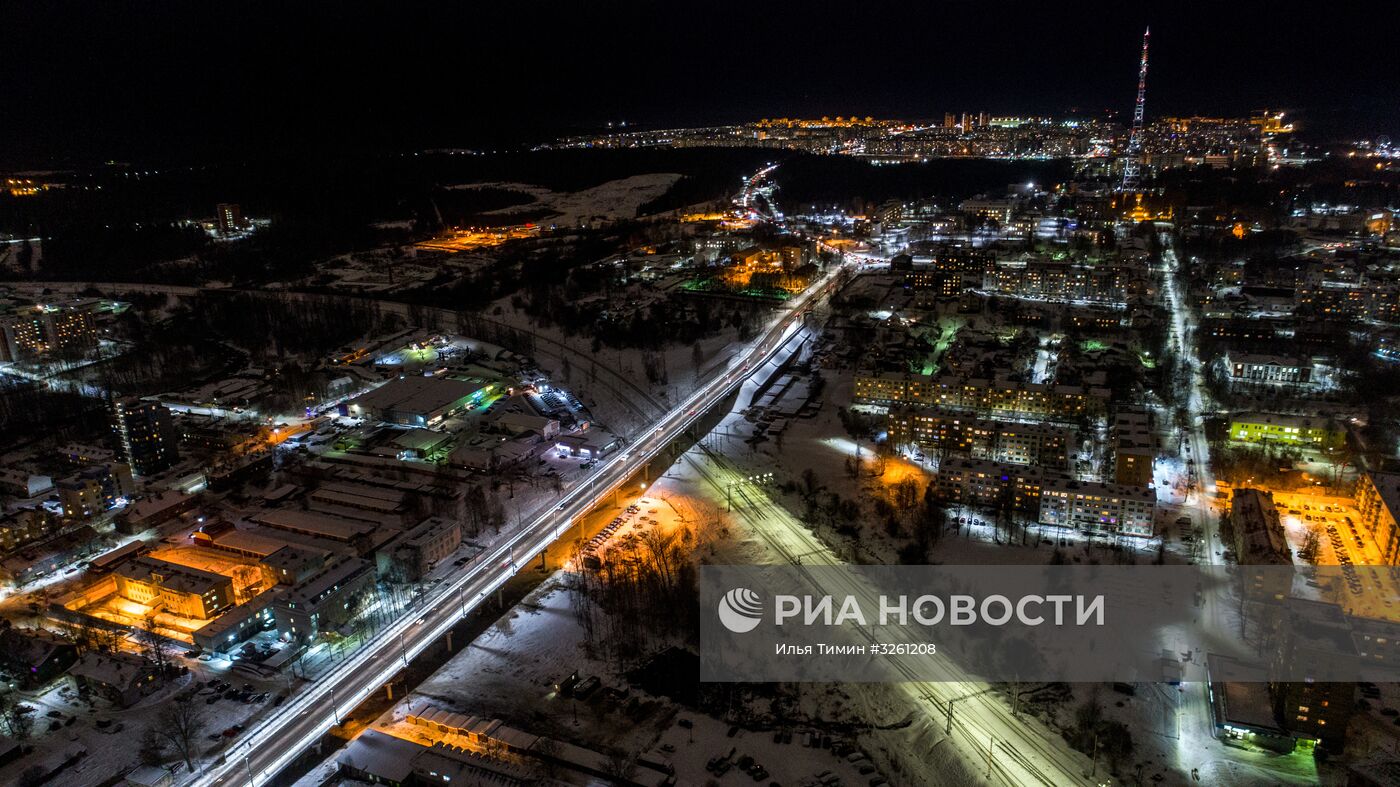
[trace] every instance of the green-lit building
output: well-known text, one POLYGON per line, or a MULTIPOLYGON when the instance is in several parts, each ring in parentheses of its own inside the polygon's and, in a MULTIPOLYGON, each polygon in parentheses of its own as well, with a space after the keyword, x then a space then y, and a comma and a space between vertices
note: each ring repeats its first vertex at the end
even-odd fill
POLYGON ((1345 432, 1335 421, 1325 418, 1256 412, 1237 413, 1231 420, 1229 434, 1231 440, 1253 443, 1269 443, 1326 450, 1341 447, 1345 441, 1345 432))

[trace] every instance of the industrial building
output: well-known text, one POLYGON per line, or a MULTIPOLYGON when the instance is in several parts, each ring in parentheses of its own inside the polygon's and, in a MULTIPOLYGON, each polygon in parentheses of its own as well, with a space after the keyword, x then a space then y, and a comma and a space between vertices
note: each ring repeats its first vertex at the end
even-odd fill
POLYGON ((342 557, 292 588, 277 593, 272 603, 272 611, 279 633, 296 642, 311 642, 323 631, 333 630, 347 622, 352 618, 358 604, 375 580, 375 564, 358 558, 342 557))
POLYGON ((123 562, 114 569, 118 594, 129 600, 186 618, 209 619, 234 603, 232 580, 226 576, 143 555, 123 562))
POLYGON ((440 377, 416 376, 395 379, 340 405, 339 410, 341 415, 410 426, 436 426, 448 417, 478 405, 495 390, 496 384, 466 381, 440 377))
POLYGON ((454 552, 462 543, 460 521, 431 516, 415 526, 379 552, 377 556, 379 574, 400 582, 418 582, 440 561, 454 552))

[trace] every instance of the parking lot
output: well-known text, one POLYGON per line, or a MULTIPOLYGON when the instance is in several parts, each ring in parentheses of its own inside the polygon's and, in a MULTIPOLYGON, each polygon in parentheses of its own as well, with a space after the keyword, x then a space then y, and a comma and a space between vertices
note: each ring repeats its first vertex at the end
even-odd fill
POLYGON ((1340 574, 1326 569, 1309 581, 1310 585, 1326 592, 1350 613, 1369 617, 1390 619, 1400 612, 1395 600, 1400 597, 1400 587, 1385 568, 1378 547, 1360 524, 1360 517, 1349 498, 1278 492, 1273 497, 1295 556, 1303 550, 1309 530, 1318 535, 1318 550, 1313 562, 1320 567, 1340 567, 1340 574))

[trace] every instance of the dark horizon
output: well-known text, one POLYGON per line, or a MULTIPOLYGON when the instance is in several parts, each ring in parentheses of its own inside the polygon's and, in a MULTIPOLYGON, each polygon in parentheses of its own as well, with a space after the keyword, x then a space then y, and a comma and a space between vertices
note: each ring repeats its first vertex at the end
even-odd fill
POLYGON ((1089 4, 1024 7, 987 14, 982 5, 960 2, 939 5, 802 3, 789 7, 680 9, 626 2, 536 8, 528 15, 507 7, 442 9, 407 3, 386 16, 343 4, 317 9, 250 2, 232 13, 167 4, 118 2, 96 6, 60 3, 5 11, 9 55, 0 94, 12 120, 0 126, 0 167, 85 166, 106 160, 187 162, 301 150, 352 148, 380 150, 497 146, 625 122, 650 127, 733 123, 778 116, 939 117, 945 111, 1125 117, 1131 110, 1141 32, 1151 23, 1153 39, 1147 115, 1241 115, 1266 107, 1287 110, 1301 121, 1306 139, 1400 135, 1400 107, 1381 95, 1383 77, 1398 65, 1383 25, 1366 25, 1363 5, 1353 15, 1334 5, 1323 18, 1299 5, 1252 2, 1167 12, 1089 4))

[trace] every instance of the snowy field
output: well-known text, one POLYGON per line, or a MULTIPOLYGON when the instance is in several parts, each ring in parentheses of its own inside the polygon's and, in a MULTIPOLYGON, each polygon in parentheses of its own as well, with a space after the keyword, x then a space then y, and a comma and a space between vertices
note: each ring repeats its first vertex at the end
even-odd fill
POLYGON ((67 680, 59 681, 42 694, 21 691, 21 700, 35 708, 36 720, 28 744, 34 751, 0 767, 0 784, 20 784, 22 773, 37 766, 51 772, 70 759, 72 763, 50 778, 47 784, 83 787, 111 784, 114 777, 142 764, 140 750, 149 730, 160 723, 162 711, 180 695, 194 691, 192 705, 198 717, 198 765, 216 758, 229 738, 221 734, 235 725, 249 726, 272 709, 276 694, 286 688, 286 678, 263 680, 228 671, 228 661, 199 662, 186 660, 172 651, 169 656, 175 664, 191 666, 191 673, 177 677, 127 708, 116 707, 101 698, 88 703, 80 699, 67 680), (234 691, 246 684, 252 687, 255 696, 267 695, 259 701, 242 702, 231 698, 209 699, 221 693, 204 685, 210 681, 223 681, 234 691))
POLYGON ((665 194, 683 176, 673 173, 651 173, 614 180, 594 187, 575 192, 556 192, 538 185, 510 182, 493 182, 455 185, 448 188, 469 190, 484 189, 498 189, 522 193, 534 199, 530 203, 488 211, 484 215, 508 217, 520 213, 534 213, 544 209, 552 214, 541 222, 565 226, 578 226, 583 224, 636 218, 641 206, 665 194))
MULTIPOLYGON (((704 769, 709 760, 735 751, 734 760, 747 754, 766 769, 774 782, 797 785, 828 770, 848 785, 864 785, 870 777, 860 774, 856 765, 826 749, 809 747, 802 729, 795 729, 792 742, 776 742, 773 729, 745 729, 695 712, 665 698, 649 696, 632 686, 608 664, 591 656, 572 608, 571 594, 559 575, 547 582, 375 723, 381 727, 393 725, 410 712, 432 706, 499 718, 519 728, 602 751, 618 749, 672 762, 679 784, 705 784, 712 776, 704 769), (576 670, 582 676, 599 676, 603 687, 586 701, 560 697, 552 685, 576 670), (634 709, 602 698, 606 688, 625 689, 639 700, 634 709)), ((802 705, 812 708, 851 703, 835 688, 813 687, 807 692, 802 705)), ((753 783, 749 776, 734 771, 717 783, 753 783)), ((902 739, 907 731, 898 728, 890 737, 902 739)), ((890 726, 900 727, 898 718, 889 720, 890 726)))

